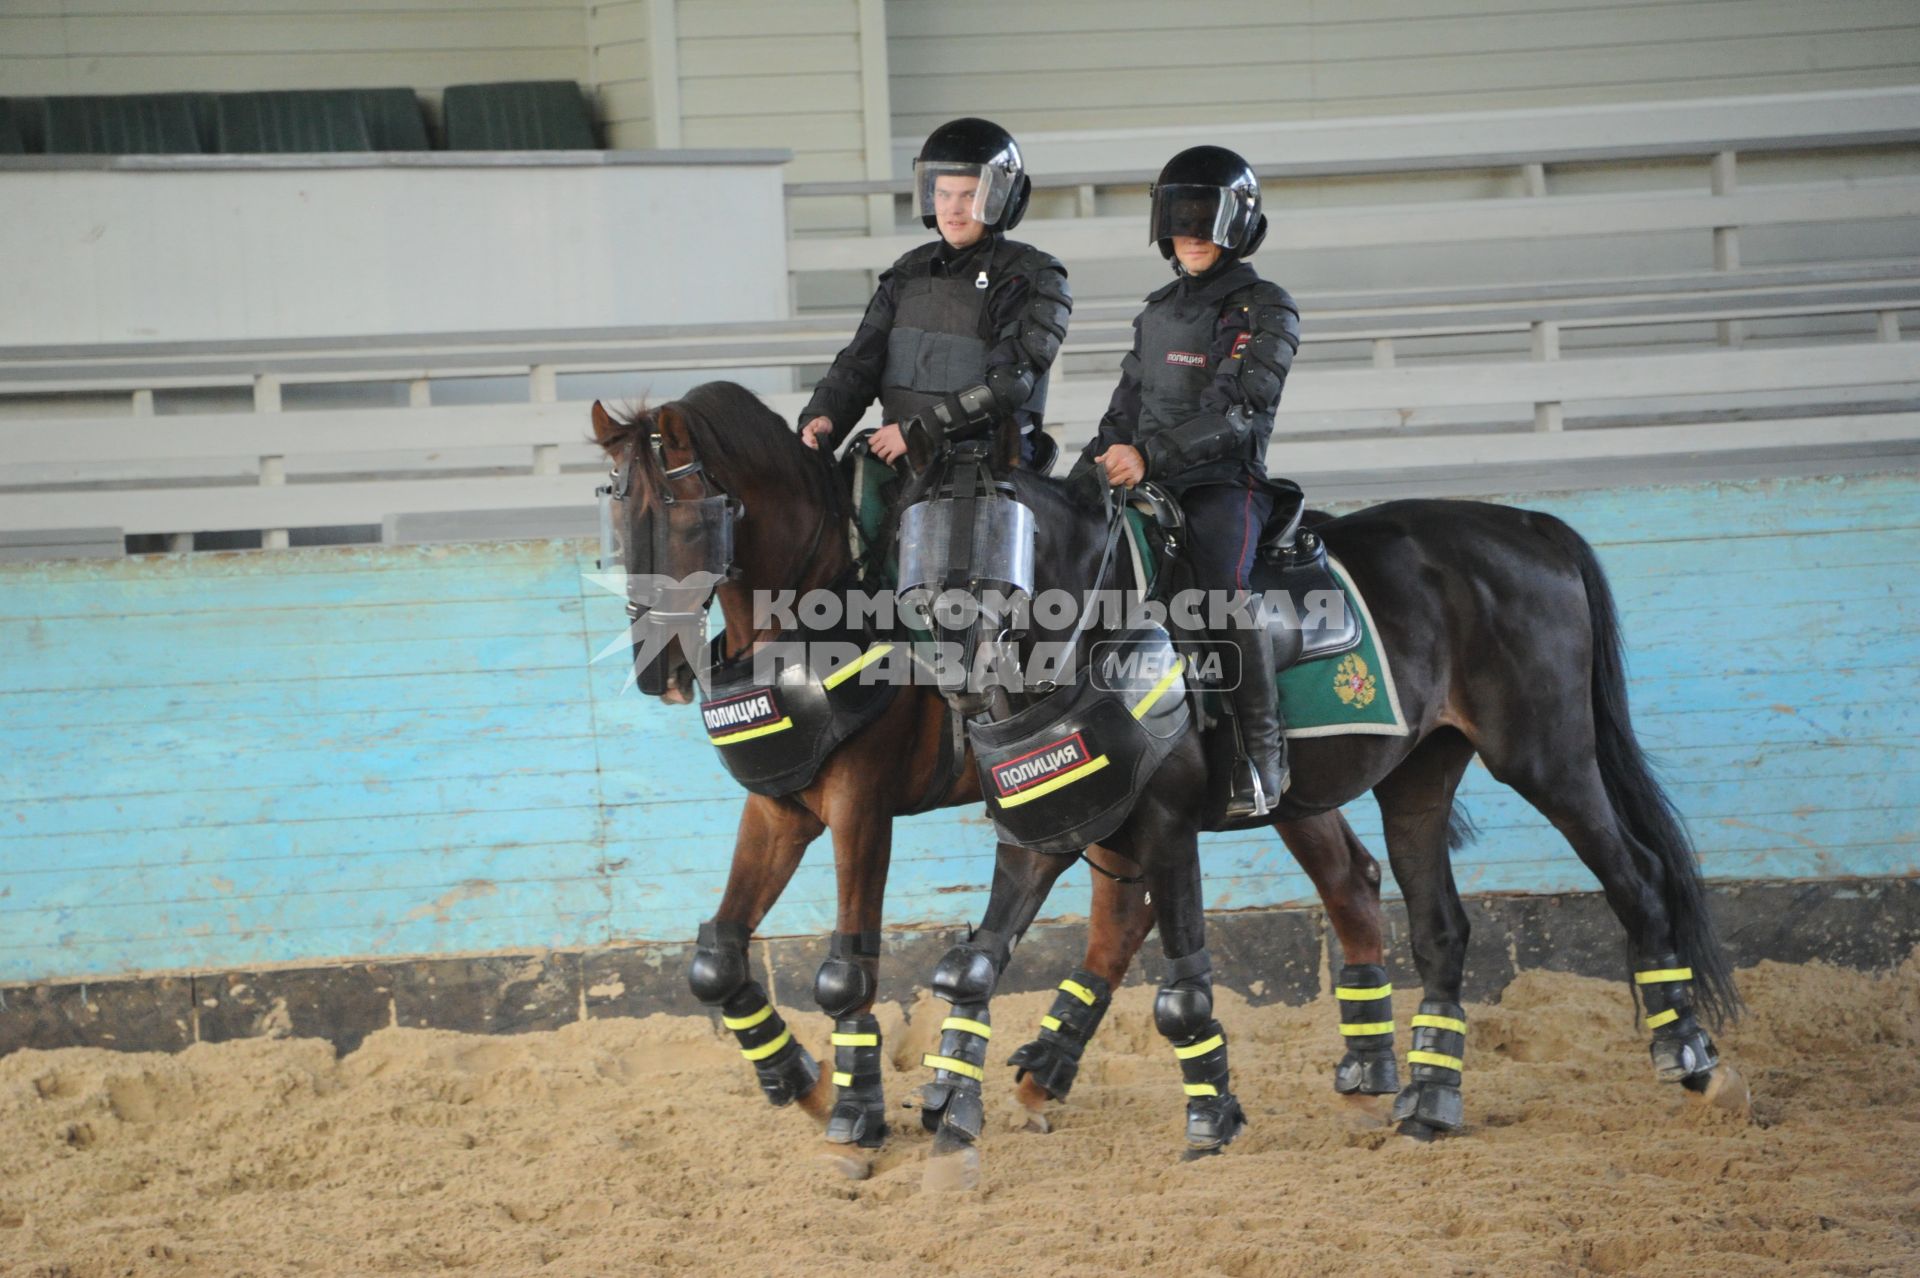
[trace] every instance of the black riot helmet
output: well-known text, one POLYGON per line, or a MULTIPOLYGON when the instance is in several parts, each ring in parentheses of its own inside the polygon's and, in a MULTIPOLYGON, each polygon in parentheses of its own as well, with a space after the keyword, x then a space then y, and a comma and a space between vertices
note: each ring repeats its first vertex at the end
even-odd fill
POLYGON ((1177 235, 1207 239, 1223 248, 1226 259, 1248 258, 1257 250, 1267 230, 1258 181, 1251 167, 1239 154, 1219 146, 1201 145, 1180 152, 1165 165, 1151 191, 1150 238, 1169 261, 1173 256, 1172 238, 1177 235))
POLYGON ((932 230, 936 225, 935 185, 941 175, 977 178, 979 183, 974 199, 973 217, 995 231, 1009 231, 1019 222, 1027 207, 1031 187, 1019 148, 1010 133, 990 121, 969 117, 951 121, 930 133, 914 163, 916 206, 924 226, 932 230))

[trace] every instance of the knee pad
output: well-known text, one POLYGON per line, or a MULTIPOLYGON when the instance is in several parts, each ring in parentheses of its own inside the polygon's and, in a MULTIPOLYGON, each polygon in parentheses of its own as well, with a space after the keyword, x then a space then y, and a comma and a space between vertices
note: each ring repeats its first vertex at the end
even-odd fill
POLYGON ((876 970, 879 950, 879 936, 877 932, 849 934, 835 933, 830 940, 829 955, 817 972, 813 995, 822 1011, 837 1019, 848 1017, 869 1003, 877 992, 876 970))
POLYGON ((1191 1039, 1202 1033, 1212 1022, 1212 1002, 1210 990, 1204 987, 1186 986, 1167 986, 1160 989, 1155 1001, 1154 1014, 1156 1028, 1163 1036, 1177 1041, 1191 1039))
POLYGON ((998 950, 987 933, 977 931, 971 941, 953 946, 937 965, 931 981, 935 995, 955 1005, 983 1004, 989 1000, 997 982, 999 964, 995 961, 998 950))
POLYGON ((990 955, 970 945, 959 945, 950 950, 936 967, 932 980, 932 988, 935 995, 957 1006, 984 1003, 989 1000, 998 978, 990 955))
POLYGON ((1157 993, 1154 1012, 1156 1028, 1163 1036, 1176 1041, 1191 1039, 1205 1031, 1212 1021, 1211 976, 1210 957, 1205 949, 1170 963, 1168 982, 1157 993))
POLYGON ((739 923, 708 922, 700 925, 696 950, 688 969, 688 984, 697 999, 707 1006, 723 1005, 750 979, 746 949, 747 928, 739 923))

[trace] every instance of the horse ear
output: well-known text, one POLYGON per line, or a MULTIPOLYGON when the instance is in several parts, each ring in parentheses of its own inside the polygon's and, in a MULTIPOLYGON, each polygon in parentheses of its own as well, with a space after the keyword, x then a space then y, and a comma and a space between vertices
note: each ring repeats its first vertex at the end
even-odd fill
POLYGON ((692 453, 694 447, 690 431, 682 415, 668 404, 662 407, 654 416, 655 428, 663 444, 669 449, 677 453, 692 453))
POLYGON ((604 448, 611 449, 615 430, 612 420, 600 401, 594 400, 591 410, 591 418, 595 441, 604 448))

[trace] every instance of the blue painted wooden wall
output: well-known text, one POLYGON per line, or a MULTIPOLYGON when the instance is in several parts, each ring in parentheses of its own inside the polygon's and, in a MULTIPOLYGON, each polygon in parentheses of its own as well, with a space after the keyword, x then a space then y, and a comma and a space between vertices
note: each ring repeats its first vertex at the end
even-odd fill
MULTIPOLYGON (((630 938, 688 939, 719 897, 740 798, 704 743, 696 713, 619 693, 624 671, 586 658, 622 627, 619 600, 582 581, 592 553, 578 543, 524 543, 440 548, 357 548, 0 566, 0 982, 376 956, 593 946, 630 938)), ((1629 631, 1634 715, 1697 836, 1709 875, 1732 878, 1907 874, 1920 870, 1920 591, 1920 475, 1904 474, 1513 497, 1566 518, 1599 546, 1629 631)), ((887 919, 894 925, 978 918, 990 870, 988 831, 975 809, 907 821, 897 840, 887 919)), ((1476 766, 1464 796, 1484 835, 1458 862, 1465 890, 1588 890, 1594 883, 1554 831, 1476 766)), ((1237 835, 1210 839, 1205 857, 1213 903, 1241 907, 1308 900, 1311 891, 1276 839, 1237 835)), ((823 839, 763 931, 821 933, 833 924, 832 861, 823 839)), ((1075 868, 1052 904, 1062 914, 1084 910, 1084 868, 1075 868)), ((1363 799, 1349 815, 1378 853, 1378 813, 1363 799)))

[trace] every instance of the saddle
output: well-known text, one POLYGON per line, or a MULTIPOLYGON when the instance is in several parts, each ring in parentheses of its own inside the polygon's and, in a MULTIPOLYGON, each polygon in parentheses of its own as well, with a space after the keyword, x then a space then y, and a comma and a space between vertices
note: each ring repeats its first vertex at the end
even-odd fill
MULTIPOLYGON (((1276 674, 1300 662, 1340 655, 1361 644, 1361 633, 1355 609, 1330 568, 1325 544, 1311 528, 1303 526, 1307 513, 1303 489, 1291 481, 1270 479, 1259 481, 1274 500, 1273 511, 1262 530, 1251 576, 1251 587, 1266 597, 1276 674)), ((1134 489, 1128 513, 1131 548, 1134 554, 1136 583, 1144 598, 1157 598, 1185 544, 1185 520, 1173 495, 1150 481, 1134 489)), ((1202 640, 1204 633, 1180 638, 1202 640)))

